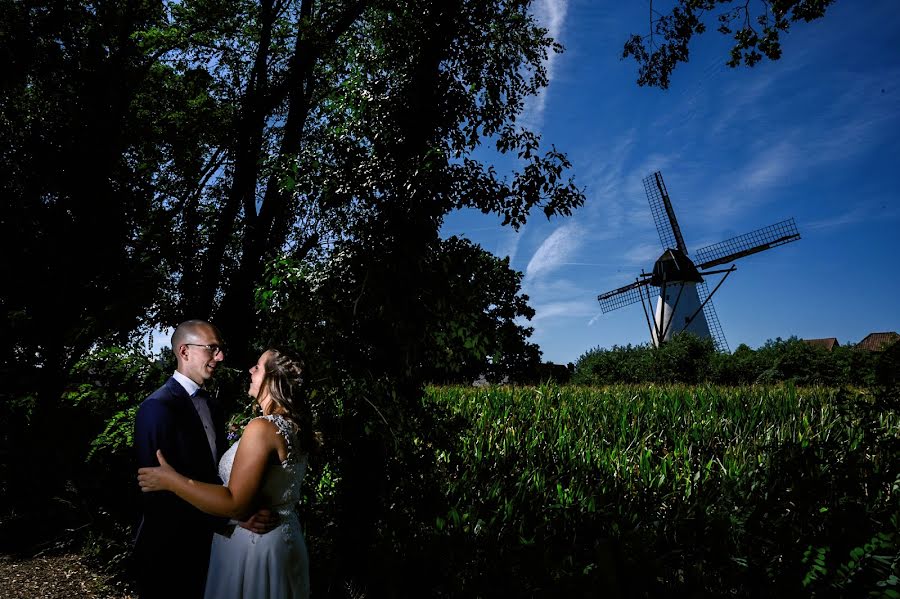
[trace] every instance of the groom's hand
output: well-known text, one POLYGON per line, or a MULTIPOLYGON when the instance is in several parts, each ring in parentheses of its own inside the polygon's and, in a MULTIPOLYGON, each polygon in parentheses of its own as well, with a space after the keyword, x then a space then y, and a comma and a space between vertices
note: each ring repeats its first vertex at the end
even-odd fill
POLYGON ((278 514, 273 514, 269 509, 260 509, 247 520, 238 523, 239 526, 257 534, 264 534, 269 532, 275 528, 279 522, 278 514))

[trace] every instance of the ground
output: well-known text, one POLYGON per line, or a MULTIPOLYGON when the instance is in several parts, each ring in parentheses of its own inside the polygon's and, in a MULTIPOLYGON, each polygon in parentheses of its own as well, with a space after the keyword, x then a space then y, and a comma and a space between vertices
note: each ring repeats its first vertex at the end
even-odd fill
POLYGON ((24 558, 7 555, 0 555, 0 597, 7 599, 67 599, 74 598, 97 599, 134 599, 135 595, 117 588, 103 575, 96 572, 86 564, 84 558, 74 552, 57 555, 47 555, 24 558))

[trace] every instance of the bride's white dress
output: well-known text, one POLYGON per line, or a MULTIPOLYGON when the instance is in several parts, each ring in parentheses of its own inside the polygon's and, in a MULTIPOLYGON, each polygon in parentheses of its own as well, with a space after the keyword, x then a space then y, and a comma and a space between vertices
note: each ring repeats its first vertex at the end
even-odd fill
MULTIPOLYGON (((270 415, 261 417, 272 422, 287 442, 288 458, 278 466, 272 464, 266 471, 261 489, 262 500, 259 505, 267 506, 280 517, 279 527, 264 535, 255 534, 236 525, 229 535, 214 534, 204 599, 307 599, 309 594, 308 555, 301 527, 294 507, 300 499, 300 490, 307 466, 307 455, 299 453, 299 444, 291 422, 279 415, 270 415)), ((227 486, 234 459, 240 439, 223 455, 219 465, 219 475, 227 486)))

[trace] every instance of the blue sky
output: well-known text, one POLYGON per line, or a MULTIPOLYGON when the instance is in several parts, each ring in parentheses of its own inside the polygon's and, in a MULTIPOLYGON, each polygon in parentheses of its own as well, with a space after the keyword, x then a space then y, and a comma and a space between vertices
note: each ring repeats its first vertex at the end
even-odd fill
MULTIPOLYGON (((662 172, 689 251, 789 218, 795 218, 802 240, 736 261, 737 268, 713 298, 729 347, 745 343, 755 348, 774 337, 837 337, 841 343, 858 341, 872 331, 900 331, 900 277, 895 266, 900 246, 900 17, 895 0, 837 1, 822 21, 795 24, 782 39, 784 54, 779 62, 764 61, 752 69, 725 67, 730 41, 712 29, 694 40, 689 63, 678 66, 668 91, 637 87, 637 64, 619 59, 627 34, 647 31, 647 1, 536 0, 535 13, 567 50, 549 61, 550 86, 527 107, 526 121, 572 160, 575 182, 586 190, 586 204, 571 217, 548 220, 538 213, 517 233, 500 225, 498 218, 467 210, 447 216, 442 235, 463 235, 499 256, 510 256, 512 267, 525 273, 524 289, 537 313, 531 324, 546 361, 573 362, 589 348, 648 342, 649 333, 639 304, 601 315, 596 295, 633 281, 642 268, 649 270, 662 250, 640 180, 657 169, 662 172)), ((515 164, 485 149, 478 157, 509 173, 515 164)))

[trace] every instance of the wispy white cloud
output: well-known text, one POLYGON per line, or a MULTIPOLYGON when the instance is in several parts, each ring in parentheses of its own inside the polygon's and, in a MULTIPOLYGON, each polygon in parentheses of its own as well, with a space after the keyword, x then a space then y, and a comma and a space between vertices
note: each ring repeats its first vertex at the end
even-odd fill
MULTIPOLYGON (((537 0, 532 6, 534 15, 539 24, 547 30, 550 37, 556 42, 560 42, 568 8, 568 0, 537 0)), ((528 100, 522 118, 523 122, 529 127, 535 129, 541 129, 543 122, 543 116, 546 106, 546 98, 548 89, 554 78, 556 65, 559 55, 551 50, 543 62, 547 75, 548 87, 541 90, 537 96, 528 100)))
MULTIPOLYGON (((642 182, 643 178, 655 172, 660 171, 665 174, 673 166, 680 165, 682 160, 680 153, 676 152, 665 153, 653 152, 649 152, 633 170, 629 175, 637 187, 641 190, 640 196, 645 203, 646 199, 644 194, 642 182)), ((671 173, 666 178, 666 183, 671 183, 671 173)))
POLYGON ((575 297, 592 297, 595 293, 592 288, 585 288, 585 284, 592 285, 594 281, 586 281, 580 278, 577 282, 571 279, 557 276, 529 280, 526 284, 525 291, 539 303, 542 302, 546 303, 552 301, 568 300, 575 297))
MULTIPOLYGON (((865 96, 881 95, 871 88, 879 85, 874 81, 874 85, 865 90, 858 90, 845 96, 841 101, 857 103, 859 110, 855 110, 849 119, 846 113, 830 113, 827 117, 829 126, 812 139, 803 152, 813 164, 820 164, 843 160, 866 151, 885 137, 895 135, 897 123, 900 122, 900 113, 897 109, 897 104, 878 97, 874 100, 865 96)), ((900 80, 900 71, 896 71, 892 76, 900 80)))
MULTIPOLYGON (((900 124, 900 112, 888 94, 880 93, 883 80, 900 79, 900 71, 895 69, 872 76, 855 78, 844 86, 842 92, 829 99, 826 105, 810 108, 811 113, 792 127, 771 128, 761 127, 752 142, 743 141, 733 150, 739 159, 743 153, 744 166, 713 178, 701 193, 704 220, 708 222, 727 221, 767 203, 773 189, 798 186, 824 168, 829 168, 870 152, 884 142, 900 124)), ((768 103, 767 96, 754 99, 763 104, 768 103)))
POLYGON ((656 170, 662 170, 676 160, 676 155, 654 153, 640 158, 636 165, 634 150, 642 141, 639 131, 633 128, 622 133, 611 143, 600 148, 592 147, 589 156, 582 159, 588 166, 580 172, 579 179, 587 189, 587 200, 582 212, 590 223, 589 236, 592 242, 619 239, 631 235, 636 230, 652 230, 652 221, 641 179, 656 170))
POLYGON ((514 261, 518 253, 518 249, 524 230, 515 231, 511 228, 504 228, 499 236, 496 244, 494 254, 500 257, 508 257, 511 265, 514 261))
POLYGON ((796 165, 798 158, 797 148, 789 142, 782 142, 756 156, 754 160, 744 168, 742 173, 738 180, 738 184, 743 188, 750 190, 755 190, 767 188, 780 184, 787 184, 790 180, 790 175, 796 165))
POLYGON ((588 166, 579 175, 580 179, 585 183, 588 189, 589 197, 587 208, 594 210, 610 202, 615 202, 621 198, 623 193, 623 183, 626 176, 626 165, 631 159, 633 150, 639 139, 638 132, 632 128, 616 136, 616 140, 601 146, 592 146, 583 160, 588 166), (602 160, 597 160, 597 156, 602 156, 602 160))
POLYGON ((689 79, 680 81, 666 92, 670 100, 668 109, 655 117, 649 129, 655 132, 655 136, 665 136, 671 138, 695 134, 695 122, 698 118, 702 119, 708 117, 711 101, 710 90, 716 79, 726 70, 721 59, 717 57, 706 64, 702 71, 689 79))
POLYGON ((859 223, 868 220, 868 215, 859 209, 855 209, 850 211, 818 220, 806 223, 804 228, 811 230, 824 230, 840 228, 845 226, 859 223))
POLYGON ((782 80, 785 73, 789 73, 800 68, 800 64, 794 61, 792 69, 757 71, 751 79, 739 78, 728 84, 720 94, 721 98, 721 109, 713 113, 714 117, 706 130, 707 139, 714 140, 729 132, 732 127, 743 127, 748 122, 754 122, 765 116, 765 110, 768 106, 764 99, 775 88, 778 81, 782 80))
POLYGON ((535 307, 535 315, 531 322, 539 322, 543 320, 562 317, 569 318, 584 318, 588 316, 593 316, 597 307, 596 302, 587 298, 582 300, 577 300, 553 302, 537 305, 535 307))
POLYGON ((636 147, 640 141, 640 133, 634 127, 620 133, 610 142, 591 149, 591 155, 586 161, 591 166, 587 172, 592 190, 592 195, 604 198, 621 198, 628 178, 630 174, 629 164, 633 162, 633 155, 636 147))
POLYGON ((526 268, 525 277, 530 280, 545 276, 557 270, 575 254, 583 242, 583 233, 580 227, 574 222, 569 222, 559 227, 544 240, 533 255, 526 268))
POLYGON ((894 220, 900 217, 900 207, 898 207, 897 200, 892 200, 879 207, 873 202, 857 205, 853 209, 804 224, 804 229, 828 231, 868 222, 881 222, 894 220))
POLYGON ((662 251, 658 242, 654 243, 641 243, 624 252, 623 259, 628 265, 651 264, 658 258, 662 251))

